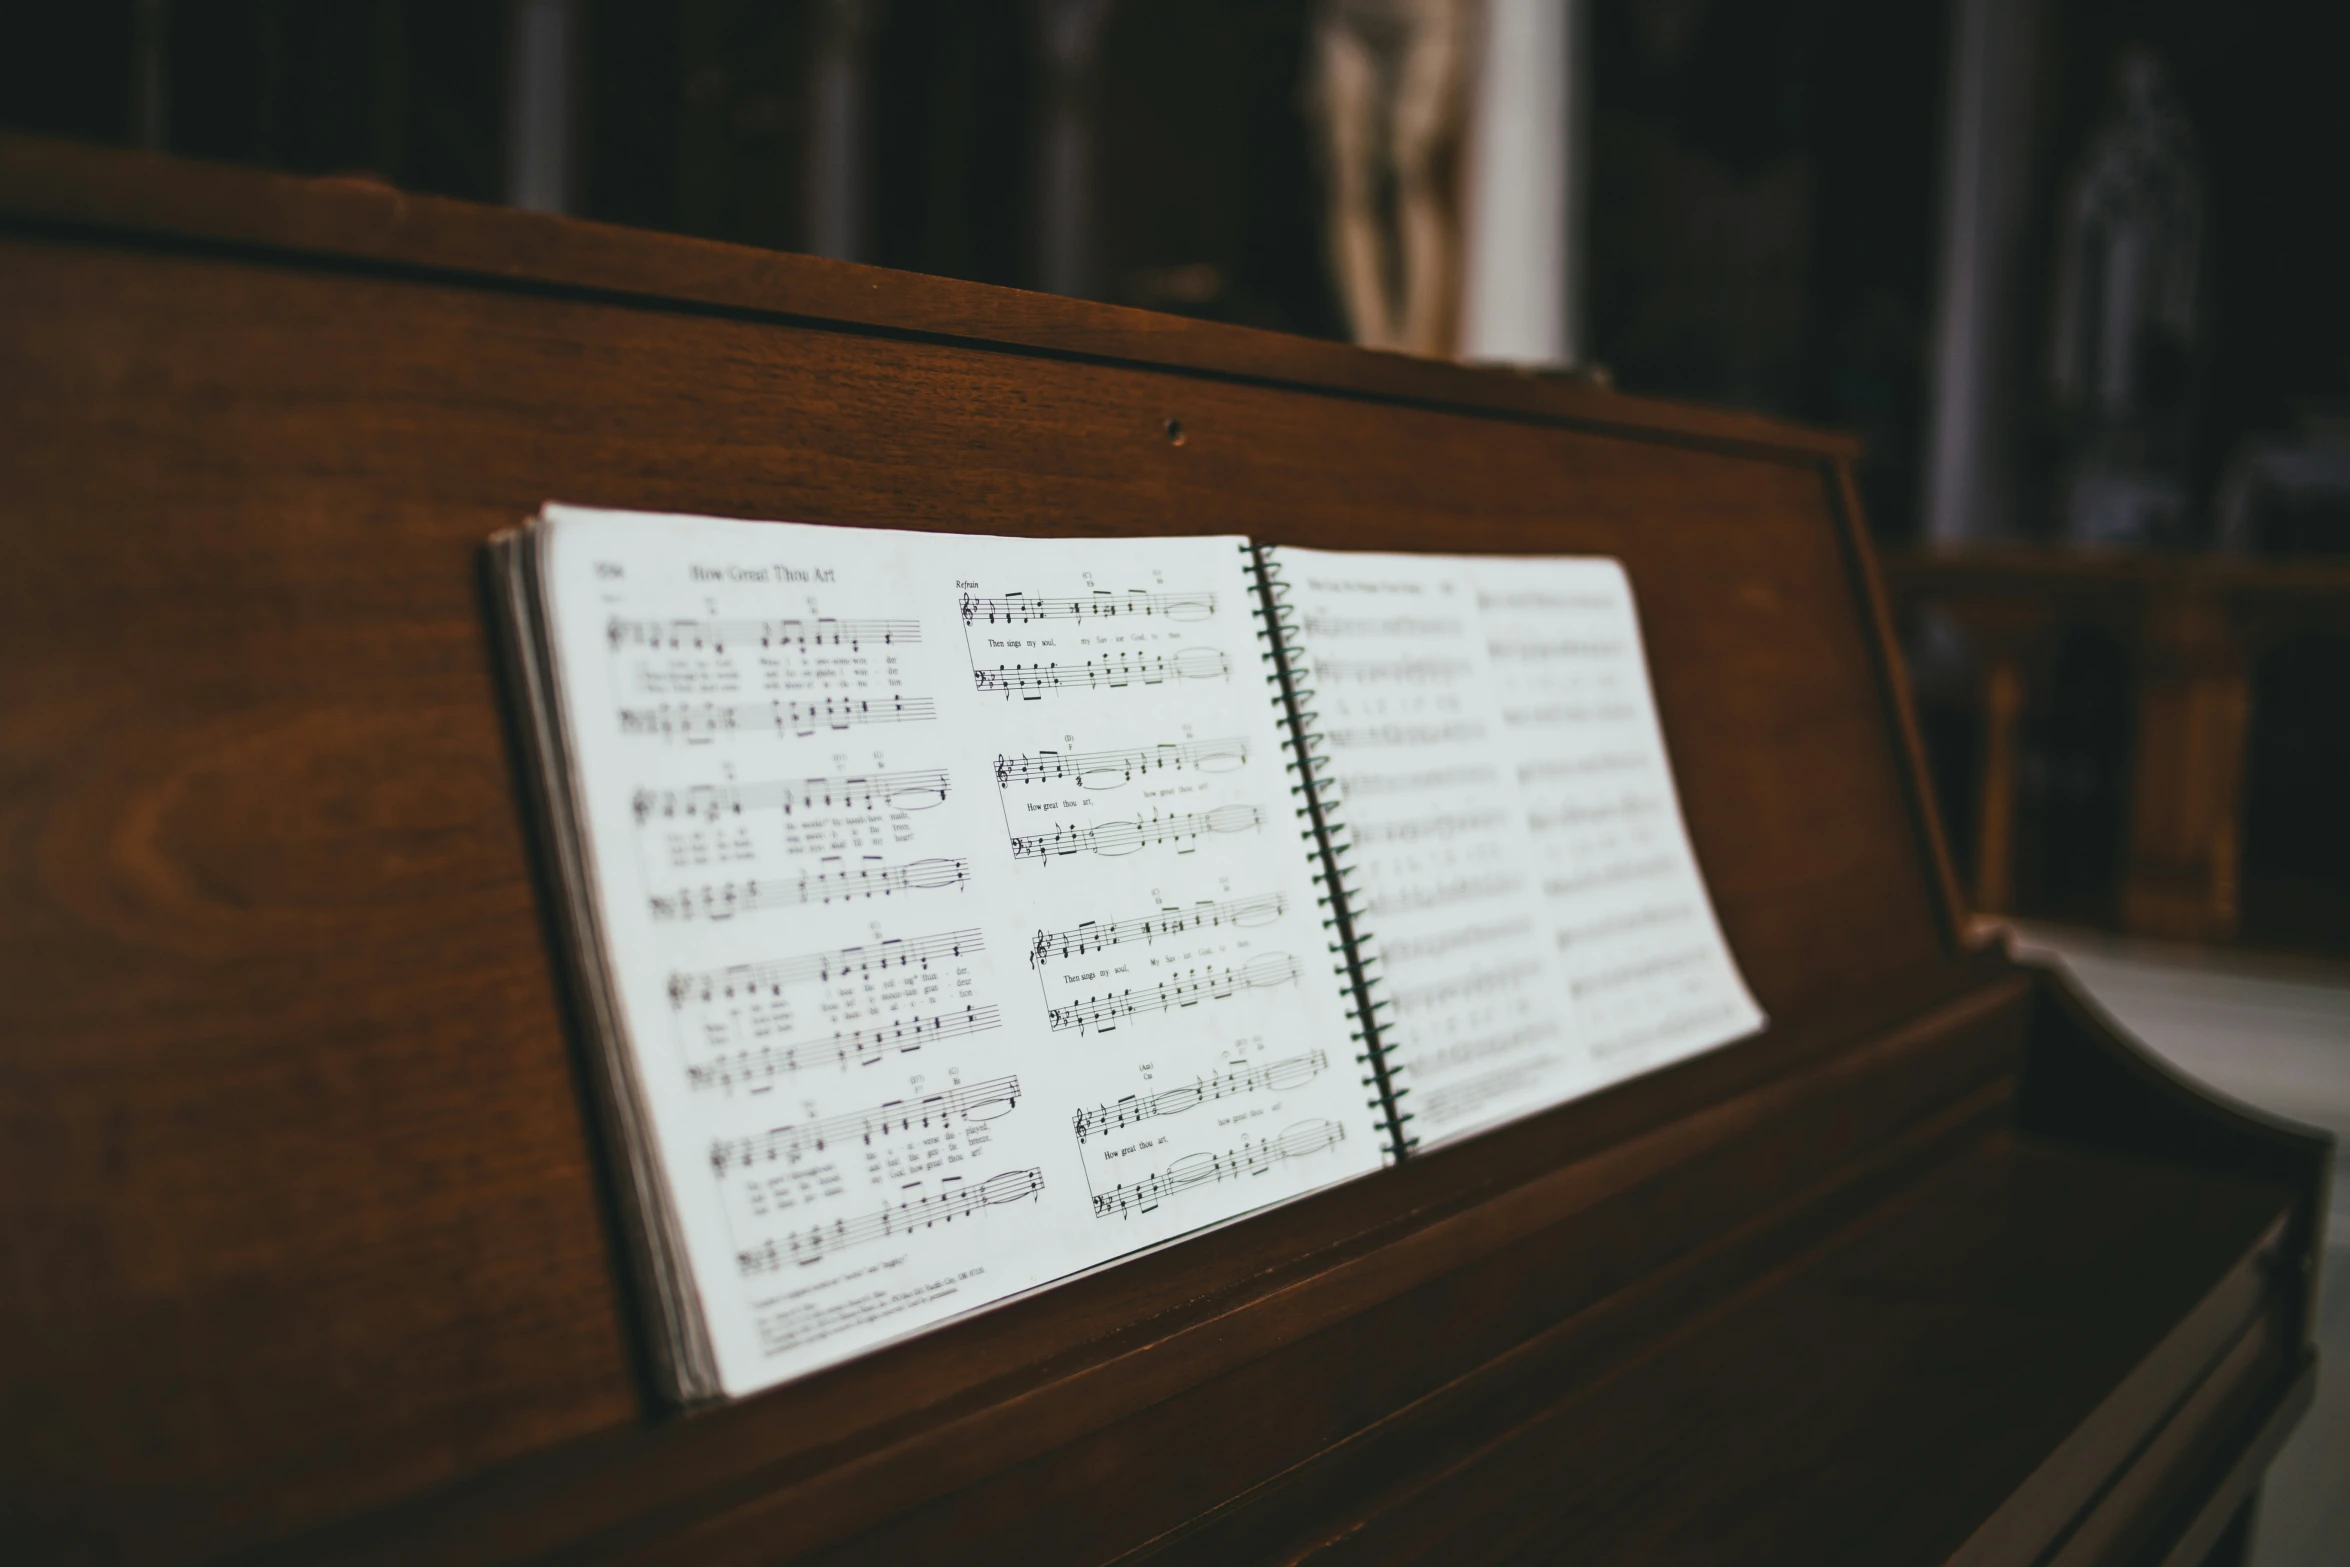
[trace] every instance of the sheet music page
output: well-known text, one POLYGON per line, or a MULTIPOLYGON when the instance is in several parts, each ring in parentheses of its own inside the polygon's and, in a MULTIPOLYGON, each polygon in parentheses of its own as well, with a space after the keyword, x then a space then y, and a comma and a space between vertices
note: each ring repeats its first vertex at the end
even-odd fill
POLYGON ((1718 924, 1680 814, 1673 772, 1656 712, 1631 585, 1620 564, 1605 558, 1487 558, 1471 561, 1508 746, 1535 849, 1547 919, 1574 1001, 1578 1027, 1602 1081, 1611 1082, 1752 1032, 1766 1021, 1748 992, 1718 924))
POLYGON ((1545 1108, 1585 1090, 1592 1080, 1542 903, 1478 617, 1476 585, 1460 558, 1283 549, 1273 551, 1302 642, 1301 672, 1353 851, 1350 891, 1379 960, 1382 1038, 1391 1062, 1401 1064, 1411 1131, 1425 1145, 1545 1108))
POLYGON ((758 1389, 1137 1248, 1381 1165, 1286 773, 1238 539, 1039 542, 550 509, 541 572, 592 879, 633 1058, 727 1391, 758 1389))

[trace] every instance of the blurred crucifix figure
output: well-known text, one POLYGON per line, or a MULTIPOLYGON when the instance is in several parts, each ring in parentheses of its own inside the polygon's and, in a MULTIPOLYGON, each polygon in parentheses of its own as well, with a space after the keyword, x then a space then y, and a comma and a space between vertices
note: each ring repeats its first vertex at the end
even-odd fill
POLYGON ((1328 237, 1344 309, 1356 343, 1441 357, 1453 351, 1459 293, 1458 155, 1465 115, 1466 74, 1477 0, 1321 0, 1313 26, 1310 102, 1319 128, 1325 167, 1328 237))

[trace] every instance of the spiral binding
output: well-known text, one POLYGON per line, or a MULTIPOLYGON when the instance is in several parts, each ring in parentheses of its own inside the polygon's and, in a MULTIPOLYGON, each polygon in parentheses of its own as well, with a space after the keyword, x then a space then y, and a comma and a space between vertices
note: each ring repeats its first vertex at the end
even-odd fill
POLYGON ((1343 823, 1336 818, 1341 803, 1321 752, 1309 673, 1296 657, 1303 646, 1274 550, 1252 542, 1241 545, 1257 599, 1258 634, 1273 702, 1282 719, 1293 796, 1302 800, 1296 811, 1322 893, 1323 927, 1334 939, 1328 945, 1354 1030, 1349 1038, 1361 1049, 1355 1061, 1368 1073, 1361 1084, 1378 1096, 1367 1102, 1395 1161, 1406 1159, 1419 1140, 1405 1131, 1413 1116, 1401 1107, 1410 1090, 1399 1083, 1404 1064, 1390 1059, 1378 1013, 1389 1004, 1372 993, 1382 980, 1371 935, 1358 924, 1359 901, 1343 861, 1353 851, 1343 823))

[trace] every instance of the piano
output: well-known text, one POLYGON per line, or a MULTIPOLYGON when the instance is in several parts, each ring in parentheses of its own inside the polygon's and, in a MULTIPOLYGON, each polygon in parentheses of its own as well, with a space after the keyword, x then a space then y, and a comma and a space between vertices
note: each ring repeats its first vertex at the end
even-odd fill
POLYGON ((0 1530, 15 1560, 77 1562, 1130 1562, 2223 1563, 2240 1559, 2261 1477, 2315 1385, 2310 1313, 2330 1145, 2176 1078, 2058 978, 1970 938, 1925 775, 1844 437, 1750 416, 1091 304, 323 181, 15 137, 0 140, 0 927, 0 1530), (1236 532, 1306 546, 1618 556, 1632 574, 1690 830, 1738 961, 1773 1023, 1758 1037, 728 1406, 684 1415, 655 1399, 550 928, 484 596, 481 543, 551 498, 663 511, 1038 535, 1236 532))

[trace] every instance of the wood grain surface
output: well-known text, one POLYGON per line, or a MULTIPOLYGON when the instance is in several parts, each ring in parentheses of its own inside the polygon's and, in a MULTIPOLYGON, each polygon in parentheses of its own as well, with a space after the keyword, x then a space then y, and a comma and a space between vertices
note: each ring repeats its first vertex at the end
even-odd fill
POLYGON ((1506 1414, 1437 1442, 1418 1432, 1382 1433, 1388 1445, 1406 1448, 1370 1514, 1304 1538, 1253 1537, 1238 1527, 1275 1507, 1239 1510, 1165 1559, 1363 1562, 1608 1560, 1740 1563, 1792 1559, 1881 1563, 2035 1559, 2048 1542, 2036 1515, 2014 1541, 1976 1542, 2013 1497, 2059 1517, 2088 1502, 2154 1414, 2105 1405, 2135 1372, 2148 1373, 2132 1394, 2166 1408, 2237 1342, 2250 1342, 2258 1371, 2274 1378, 2282 1361, 2261 1313, 2260 1271, 2277 1244, 2277 1208, 2269 1193, 1994 1135, 1888 1191, 1846 1230, 1726 1299, 1709 1300, 1654 1352, 1592 1361, 1552 1345, 1507 1367, 1506 1414), (2066 1497, 2028 1496, 2045 1455, 2074 1442, 2066 1497), (2019 1346, 2068 1337, 2070 1352, 2045 1362, 2019 1346), (2015 1289, 2015 1269, 2038 1274, 2036 1293, 2015 1289))
MULTIPOLYGON (((1695 1432, 1791 1399, 1816 1449, 1871 1440, 1860 1399, 1944 1313, 1993 1336, 1918 1378, 1915 1399, 1976 1398, 1950 1433, 1973 1486, 1872 1560, 1923 1560, 2050 1456, 2046 1443, 2280 1221, 2302 1238, 2310 1147, 2242 1130, 2237 1153, 2173 1170, 2175 1128, 2068 1150, 2085 1115, 2058 1092, 2028 1145, 2005 1137, 2043 1025, 2036 983, 1956 940, 1957 913, 1838 439, 1758 420, 1093 306, 372 191, 0 138, 0 1248, 0 1529, 40 1559, 696 1559, 1099 1558, 1240 1529, 1276 1554, 1386 1509, 1462 1560, 1589 1542, 1633 1552, 1660 1527, 1540 1503, 1611 1429, 1621 1463, 1687 1475, 1695 1432), (678 1418, 647 1399, 598 1150, 555 974, 481 590, 480 543, 549 500, 831 523, 1046 535, 1235 532, 1318 547, 1614 554, 1631 573, 1691 832, 1732 947, 1774 1026, 1762 1038, 725 1409, 678 1418), (2038 1360, 2073 1362, 2119 1268, 2178 1278, 2038 1418, 1989 1435, 2000 1397, 2030 1398, 2038 1360), (1469 1484, 1524 1509, 1520 1533, 1470 1534, 1420 1432, 1446 1429, 1495 1460, 1469 1484), (1671 1379, 1626 1405, 1615 1368, 1728 1365, 1742 1340, 1762 1379, 1707 1406, 1671 1379), (2121 1237, 2061 1276, 2042 1186, 2121 1237), (1884 1241, 1924 1224, 1982 1264, 1970 1282, 1884 1241), (1872 1290, 1932 1300, 1855 1340, 1872 1290), (2006 1381, 1972 1387, 1994 1340, 2014 1357, 2006 1381), (1814 1399, 1783 1362, 1801 1353, 1822 1367, 1814 1399)), ((1675 1522, 1736 1552, 1799 1522, 1801 1496, 1729 1467, 1717 1508, 1675 1522)), ((1753 1425, 1701 1451, 1733 1467, 1761 1451, 1753 1425)), ((2298 1318, 2282 1322, 2264 1377, 2298 1355, 2298 1318)))

